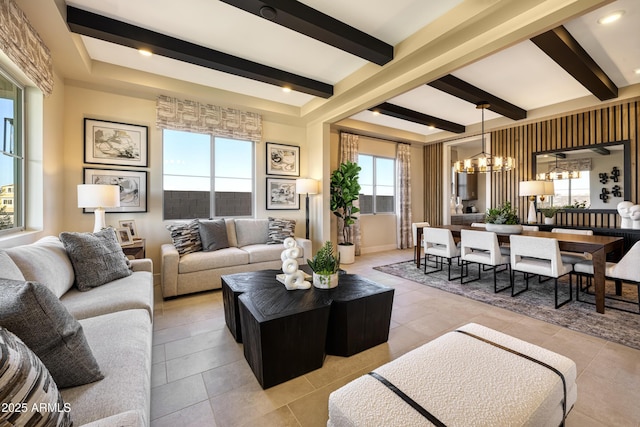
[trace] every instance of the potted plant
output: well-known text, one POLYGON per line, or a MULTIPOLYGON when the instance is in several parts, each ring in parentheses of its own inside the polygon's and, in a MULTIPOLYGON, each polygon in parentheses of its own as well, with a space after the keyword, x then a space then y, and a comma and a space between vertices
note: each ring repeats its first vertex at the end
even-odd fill
POLYGON ((354 215, 360 211, 353 203, 358 199, 361 187, 358 182, 359 173, 362 168, 356 163, 348 161, 341 164, 331 175, 330 194, 331 192, 330 207, 333 213, 344 222, 343 234, 344 242, 338 244, 338 250, 343 263, 348 264, 353 263, 355 259, 355 247, 353 241, 353 233, 352 226, 358 218, 354 215))
POLYGON ((557 212, 562 210, 562 208, 555 206, 552 206, 548 207, 539 209, 545 218, 544 219, 545 224, 553 224, 555 223, 555 219, 554 217, 557 212))
POLYGON ((312 260, 307 259, 307 263, 313 272, 313 285, 318 288, 323 289, 330 289, 336 287, 338 284, 338 272, 340 264, 340 254, 334 254, 332 243, 327 240, 315 255, 312 260))
POLYGON ((487 230, 502 233, 509 233, 516 234, 522 232, 522 226, 517 215, 517 210, 513 208, 510 202, 506 201, 501 205, 495 208, 489 208, 486 213, 485 220, 487 230))

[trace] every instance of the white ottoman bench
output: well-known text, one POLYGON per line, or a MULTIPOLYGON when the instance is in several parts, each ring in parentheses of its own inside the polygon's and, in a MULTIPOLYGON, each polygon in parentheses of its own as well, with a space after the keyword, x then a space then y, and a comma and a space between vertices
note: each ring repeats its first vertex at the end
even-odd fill
POLYGON ((471 323, 444 335, 388 363, 334 391, 329 398, 329 427, 356 426, 420 426, 425 425, 470 426, 560 426, 577 399, 576 364, 569 358, 483 326, 471 323), (409 398, 403 401, 402 394, 409 398), (414 407, 406 400, 413 401, 414 407), (398 393, 391 390, 395 386, 398 393))

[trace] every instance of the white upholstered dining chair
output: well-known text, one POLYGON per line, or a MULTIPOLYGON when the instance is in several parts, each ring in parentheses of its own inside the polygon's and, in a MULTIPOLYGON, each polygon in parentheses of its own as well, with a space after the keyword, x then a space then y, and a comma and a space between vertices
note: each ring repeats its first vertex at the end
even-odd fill
POLYGON ((555 291, 555 308, 557 309, 572 300, 572 283, 571 274, 569 277, 569 298, 558 304, 558 278, 572 272, 572 265, 562 262, 558 243, 557 239, 517 235, 510 235, 512 296, 518 295, 528 289, 529 285, 529 278, 536 275, 550 277, 554 279, 555 291), (526 287, 515 293, 515 272, 522 272, 524 275, 526 287))
MULTIPOLYGON (((566 251, 561 251, 561 255, 563 262, 573 264, 589 260, 593 257, 588 253, 582 253, 566 251)), ((556 228, 554 228, 550 231, 553 233, 561 233, 583 235, 593 235, 593 230, 585 229, 556 228)))
POLYGON ((460 276, 451 278, 451 268, 452 260, 457 260, 459 265, 460 249, 456 244, 453 238, 451 231, 447 229, 430 227, 424 227, 423 237, 425 253, 424 260, 424 273, 428 274, 443 270, 443 260, 447 259, 448 267, 448 281, 459 279, 460 276), (435 267, 428 266, 428 261, 431 257, 435 258, 435 267), (428 267, 433 270, 427 271, 428 267))
POLYGON ((498 289, 497 284, 497 272, 508 270, 511 277, 510 270, 510 258, 501 254, 500 247, 496 233, 493 232, 461 229, 461 253, 460 257, 463 271, 467 267, 467 277, 469 277, 468 268, 468 263, 473 263, 478 264, 478 276, 475 278, 464 280, 465 276, 461 276, 461 284, 467 283, 481 279, 481 266, 489 266, 493 271, 494 293, 498 293, 511 287, 511 279, 510 285, 498 289), (497 268, 501 266, 506 266, 501 271, 497 268))
POLYGON ((412 223, 412 233, 414 249, 414 263, 421 255, 421 247, 424 247, 424 240, 418 242, 417 232, 418 228, 422 228, 430 226, 429 222, 418 222, 416 223, 412 223))

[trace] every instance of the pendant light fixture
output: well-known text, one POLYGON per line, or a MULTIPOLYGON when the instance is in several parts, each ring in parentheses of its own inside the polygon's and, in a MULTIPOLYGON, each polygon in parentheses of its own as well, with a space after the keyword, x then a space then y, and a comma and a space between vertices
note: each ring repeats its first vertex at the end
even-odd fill
POLYGON ((581 174, 579 170, 569 170, 558 166, 558 158, 556 155, 555 163, 555 167, 551 169, 547 172, 538 174, 538 179, 541 180, 550 181, 562 179, 576 179, 581 177, 581 174))
POLYGON ((482 147, 482 152, 461 161, 457 161, 454 165, 456 172, 469 174, 508 171, 512 169, 515 163, 514 159, 510 157, 494 156, 485 151, 484 124, 484 110, 490 107, 489 103, 485 101, 477 102, 476 109, 482 109, 481 141, 482 147))

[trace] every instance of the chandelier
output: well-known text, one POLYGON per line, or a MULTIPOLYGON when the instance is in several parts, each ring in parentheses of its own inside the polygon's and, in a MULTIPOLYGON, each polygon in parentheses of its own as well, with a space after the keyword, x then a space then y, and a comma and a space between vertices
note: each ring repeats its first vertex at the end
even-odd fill
POLYGON ((556 155, 555 163, 555 167, 546 172, 540 173, 536 175, 539 180, 551 181, 549 180, 571 179, 575 179, 580 178, 581 175, 579 170, 570 170, 562 168, 558 166, 558 158, 556 155))
POLYGON ((510 157, 494 156, 485 151, 484 124, 484 110, 490 107, 489 103, 485 101, 477 103, 476 108, 482 110, 482 128, 481 135, 482 150, 481 152, 462 161, 457 161, 454 166, 457 173, 464 173, 471 174, 478 173, 497 172, 508 171, 512 169, 515 163, 514 158, 510 157))

